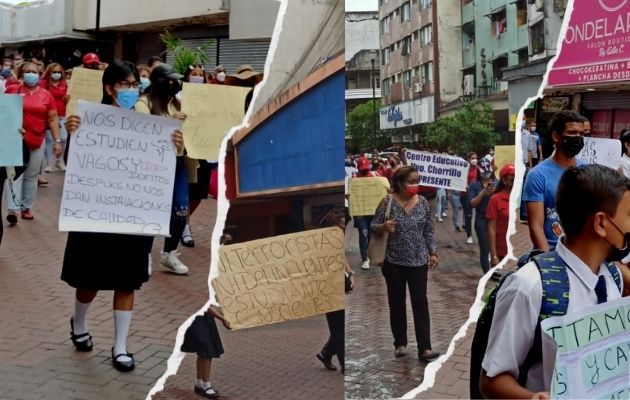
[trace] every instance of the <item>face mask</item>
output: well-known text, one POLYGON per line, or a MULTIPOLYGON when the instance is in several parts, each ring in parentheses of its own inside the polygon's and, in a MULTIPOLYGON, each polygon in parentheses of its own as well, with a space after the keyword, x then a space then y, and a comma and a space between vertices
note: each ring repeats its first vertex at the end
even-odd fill
POLYGON ((478 159, 472 159, 470 162, 470 163, 472 166, 476 166, 478 163, 478 159))
POLYGON ((619 232, 623 234, 625 243, 624 247, 620 249, 613 245, 611 251, 609 255, 606 259, 607 262, 617 262, 625 259, 630 253, 630 232, 623 233, 615 223, 608 217, 607 218, 619 232))
POLYGON ((417 185, 405 185, 405 192, 407 196, 412 197, 419 193, 419 185, 415 184, 417 185))
POLYGON ((536 127, 531 127, 530 130, 533 134, 536 130, 536 127))
POLYGON ((51 79, 55 81, 59 81, 61 79, 62 75, 61 73, 52 73, 51 75, 51 79))
POLYGON ((150 78, 142 77, 140 79, 140 88, 141 92, 145 92, 148 87, 149 87, 151 83, 149 79, 150 78))
POLYGON ((189 78, 189 82, 192 83, 204 83, 204 77, 200 76, 190 76, 189 78))
POLYGON ((584 146, 584 141, 583 137, 579 136, 564 136, 560 146, 564 154, 569 157, 572 158, 579 154, 584 146))
POLYGON ((132 109, 135 105, 138 100, 139 96, 139 89, 135 88, 131 88, 127 89, 118 89, 117 92, 116 103, 122 108, 128 110, 132 109))
POLYGON ((226 77, 226 73, 224 72, 220 72, 216 75, 217 81, 222 82, 224 82, 226 77))
POLYGON ((492 156, 494 156, 495 153, 494 150, 493 150, 488 153, 492 156))
POLYGON ((7 65, 4 65, 3 68, 4 71, 8 71, 11 70, 11 66, 7 65))
POLYGON ((29 72, 24 74, 23 79, 24 83, 28 86, 35 86, 38 84, 39 80, 39 74, 31 72, 29 72))

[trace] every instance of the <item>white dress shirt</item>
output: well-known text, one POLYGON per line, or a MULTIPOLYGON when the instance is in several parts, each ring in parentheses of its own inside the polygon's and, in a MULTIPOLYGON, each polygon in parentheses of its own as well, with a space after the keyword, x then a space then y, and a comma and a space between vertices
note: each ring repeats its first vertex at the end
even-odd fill
MULTIPOLYGON (((507 278, 497 294, 495 309, 486 352, 482 365, 488 377, 494 377, 502 373, 509 373, 517 379, 520 365, 522 365, 533 343, 535 331, 542 303, 542 286, 540 273, 534 262, 530 261, 518 271, 507 278)), ((570 288, 567 315, 586 307, 598 304, 595 289, 599 276, 605 276, 608 299, 610 301, 620 298, 621 294, 605 264, 601 264, 597 275, 559 240, 556 249, 560 257, 566 262, 570 288)), ((534 392, 547 391, 551 388, 545 386, 542 360, 533 365, 529 370, 525 387, 534 392)), ((552 380, 548 376, 547 383, 552 380)))

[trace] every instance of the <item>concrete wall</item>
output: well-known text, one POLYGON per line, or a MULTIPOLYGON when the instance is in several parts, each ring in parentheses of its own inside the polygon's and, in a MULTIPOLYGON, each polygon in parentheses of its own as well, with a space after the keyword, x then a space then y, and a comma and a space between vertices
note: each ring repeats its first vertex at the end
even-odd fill
POLYGON ((229 25, 229 33, 230 39, 251 39, 270 38, 273 33, 280 5, 280 0, 230 0, 229 5, 230 10, 229 25))
POLYGON ((556 55, 558 45, 558 41, 563 20, 564 13, 558 13, 554 11, 554 3, 546 0, 544 3, 543 9, 537 10, 538 6, 534 4, 529 6, 528 13, 528 23, 530 27, 540 21, 544 19, 545 51, 531 56, 530 61, 536 60, 556 55))
POLYGON ((8 10, 0 7, 0 46, 5 46, 11 43, 17 43, 29 40, 45 39, 72 33, 71 17, 73 0, 58 0, 51 3, 35 7, 17 10, 8 10))
MULTIPOLYGON (((346 13, 345 28, 345 60, 348 61, 354 57, 359 51, 367 49, 379 49, 379 29, 378 12, 352 12, 346 13)), ((376 64, 377 69, 380 64, 376 64)))
POLYGON ((462 95, 462 74, 461 70, 462 66, 461 60, 462 52, 462 39, 461 30, 453 28, 460 25, 461 15, 460 2, 436 2, 434 6, 437 7, 437 25, 439 52, 439 69, 438 73, 440 81, 440 102, 442 106, 455 100, 462 95))
MULTIPOLYGON (((179 0, 175 1, 169 0, 107 0, 101 2, 101 16, 100 25, 102 29, 108 29, 136 25, 148 24, 163 21, 176 20, 223 13, 228 10, 228 2, 224 0, 179 0)), ((74 2, 74 10, 73 25, 76 30, 87 30, 95 28, 97 0, 79 0, 74 2)))

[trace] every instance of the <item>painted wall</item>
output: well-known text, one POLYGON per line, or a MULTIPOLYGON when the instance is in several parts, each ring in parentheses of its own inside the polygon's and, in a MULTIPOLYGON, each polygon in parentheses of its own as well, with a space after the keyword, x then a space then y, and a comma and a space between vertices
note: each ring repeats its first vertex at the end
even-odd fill
POLYGON ((276 0, 230 0, 229 5, 230 10, 229 25, 229 33, 230 39, 252 39, 271 38, 273 33, 280 5, 280 1, 276 0))
POLYGON ((345 81, 343 72, 339 72, 304 94, 280 110, 236 145, 238 156, 238 174, 241 193, 262 191, 307 185, 331 183, 343 181, 345 175, 343 165, 345 151, 344 132, 344 89, 345 81))
POLYGON ((44 39, 60 35, 72 33, 71 19, 72 7, 72 0, 58 0, 48 4, 36 7, 17 10, 8 10, 0 7, 0 46, 4 46, 8 43, 12 43, 29 40, 44 39))
MULTIPOLYGON (((346 13, 345 26, 345 61, 351 60, 360 50, 379 49, 379 29, 378 12, 373 12, 362 12, 346 13)), ((378 63, 375 68, 380 68, 378 63)))
POLYGON ((438 73, 440 77, 440 99, 441 107, 459 98, 462 94, 462 74, 461 70, 462 66, 461 61, 462 37, 461 30, 454 27, 461 25, 461 10, 459 1, 451 2, 437 2, 436 0, 435 5, 437 8, 437 25, 439 52, 439 69, 438 73))

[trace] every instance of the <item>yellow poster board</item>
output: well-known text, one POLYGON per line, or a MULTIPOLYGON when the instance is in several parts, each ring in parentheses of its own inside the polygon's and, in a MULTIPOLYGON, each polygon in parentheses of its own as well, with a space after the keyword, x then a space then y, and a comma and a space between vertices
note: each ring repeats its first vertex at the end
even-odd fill
POLYGON ((77 67, 73 69, 68 92, 70 99, 67 105, 67 116, 74 115, 76 111, 76 107, 78 100, 83 100, 97 103, 101 103, 103 92, 103 86, 102 82, 103 70, 93 70, 80 67, 77 67))
POLYGON ((495 151, 495 164, 499 170, 506 164, 515 164, 515 145, 502 145, 494 147, 495 151))
POLYGON ((184 83, 182 97, 182 112, 187 115, 183 128, 185 146, 189 157, 195 159, 208 159, 217 160, 222 141, 232 127, 240 125, 244 116, 244 106, 245 98, 250 88, 237 87, 222 85, 213 85, 184 83))
POLYGON ((344 273, 347 262, 345 255, 345 233, 337 227, 295 233, 226 246, 220 248, 219 274, 212 282, 217 300, 221 305, 224 314, 233 329, 239 329, 298 319, 344 309, 344 273))
POLYGON ((516 131, 517 119, 518 115, 516 114, 510 114, 510 125, 509 130, 510 132, 514 132, 516 131))
POLYGON ((374 215, 378 206, 381 201, 387 194, 390 187, 389 181, 383 177, 371 177, 369 178, 351 178, 349 181, 349 211, 352 216, 369 216, 374 215))

